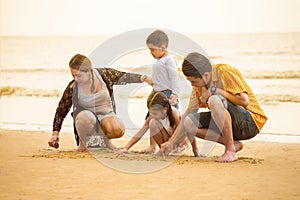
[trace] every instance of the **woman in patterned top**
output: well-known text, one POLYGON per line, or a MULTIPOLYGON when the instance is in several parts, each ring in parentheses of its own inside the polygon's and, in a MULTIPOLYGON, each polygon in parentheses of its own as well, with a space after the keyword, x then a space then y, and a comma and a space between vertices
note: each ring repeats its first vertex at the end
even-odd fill
POLYGON ((53 132, 48 144, 52 147, 58 148, 59 134, 63 121, 70 109, 73 105, 73 110, 72 114, 74 121, 74 131, 76 142, 78 146, 78 151, 85 151, 87 147, 86 142, 87 137, 99 133, 102 135, 107 147, 112 149, 115 148, 110 139, 115 138, 119 138, 123 136, 126 129, 120 119, 118 119, 115 113, 115 103, 113 95, 113 85, 122 85, 128 83, 138 83, 145 82, 152 84, 151 78, 144 75, 123 72, 110 68, 101 68, 93 69, 90 59, 83 55, 77 54, 69 62, 70 71, 74 79, 70 82, 65 90, 56 110, 56 111, 53 123, 53 132))

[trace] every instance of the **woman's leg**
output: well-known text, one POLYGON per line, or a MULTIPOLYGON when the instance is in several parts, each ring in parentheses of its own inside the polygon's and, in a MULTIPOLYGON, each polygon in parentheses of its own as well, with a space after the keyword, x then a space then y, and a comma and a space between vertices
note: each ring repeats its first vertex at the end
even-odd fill
POLYGON ((100 123, 101 129, 104 134, 104 138, 105 142, 106 143, 108 148, 113 149, 117 148, 112 144, 112 143, 110 139, 117 138, 119 138, 123 136, 125 132, 125 127, 122 121, 116 116, 108 116, 104 118, 103 118, 100 123))
POLYGON ((79 142, 78 151, 84 151, 87 149, 86 146, 86 137, 95 133, 96 122, 96 118, 94 114, 91 112, 87 110, 84 110, 77 114, 75 121, 75 125, 79 136, 79 142))

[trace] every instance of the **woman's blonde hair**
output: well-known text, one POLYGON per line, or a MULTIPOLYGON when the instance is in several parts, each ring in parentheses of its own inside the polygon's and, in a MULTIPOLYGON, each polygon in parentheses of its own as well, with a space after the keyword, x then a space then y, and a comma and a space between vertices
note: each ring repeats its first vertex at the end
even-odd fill
POLYGON ((90 71, 92 77, 91 92, 92 93, 93 93, 95 89, 94 80, 94 75, 93 71, 92 64, 91 60, 87 57, 83 55, 80 54, 76 54, 76 55, 72 57, 69 63, 69 67, 73 69, 78 70, 83 72, 87 72, 90 71))

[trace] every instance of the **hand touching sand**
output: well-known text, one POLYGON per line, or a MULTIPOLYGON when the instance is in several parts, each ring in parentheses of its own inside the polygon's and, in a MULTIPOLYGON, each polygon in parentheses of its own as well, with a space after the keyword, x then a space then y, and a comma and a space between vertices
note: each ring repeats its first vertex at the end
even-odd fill
POLYGON ((50 146, 54 148, 58 148, 59 146, 59 142, 58 144, 59 140, 59 135, 58 131, 53 131, 52 136, 49 140, 48 142, 49 146, 50 146))

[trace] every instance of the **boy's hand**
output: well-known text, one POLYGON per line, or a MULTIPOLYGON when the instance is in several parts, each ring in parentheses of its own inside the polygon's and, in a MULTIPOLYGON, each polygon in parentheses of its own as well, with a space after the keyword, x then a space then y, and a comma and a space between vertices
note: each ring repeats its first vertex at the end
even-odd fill
POLYGON ((170 104, 173 105, 177 105, 178 103, 178 96, 175 94, 171 94, 170 97, 170 104))

